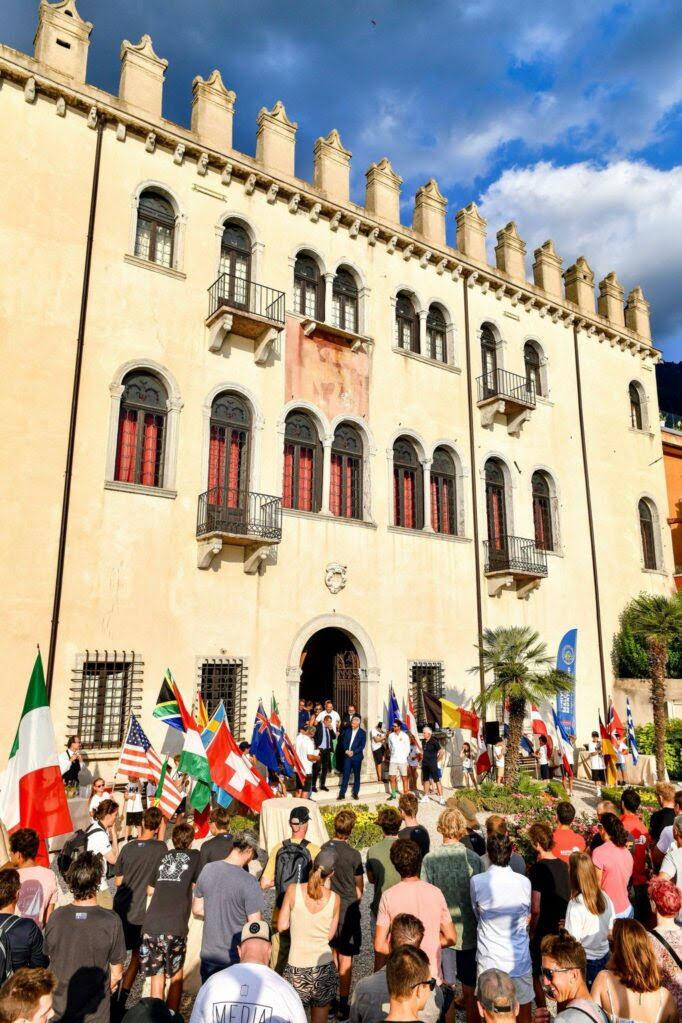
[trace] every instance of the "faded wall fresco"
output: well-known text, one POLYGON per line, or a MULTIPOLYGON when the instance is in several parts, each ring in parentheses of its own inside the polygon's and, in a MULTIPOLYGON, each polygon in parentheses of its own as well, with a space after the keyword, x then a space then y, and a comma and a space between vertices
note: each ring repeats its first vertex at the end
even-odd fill
POLYGON ((363 351, 352 352, 346 342, 337 343, 332 337, 319 331, 308 337, 303 334, 299 320, 287 317, 286 332, 285 378, 285 400, 302 399, 313 403, 323 411, 330 420, 341 413, 352 414, 367 418, 369 410, 369 381, 370 357, 363 351))

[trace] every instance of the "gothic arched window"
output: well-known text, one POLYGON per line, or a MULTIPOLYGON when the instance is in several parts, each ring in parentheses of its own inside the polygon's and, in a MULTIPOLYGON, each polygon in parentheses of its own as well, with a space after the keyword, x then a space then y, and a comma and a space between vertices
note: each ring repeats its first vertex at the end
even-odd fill
POLYGON ((167 411, 167 392, 162 382, 152 373, 142 370, 133 370, 124 377, 120 407, 114 480, 154 487, 163 487, 163 457, 167 411))
POLYGON ((432 304, 429 308, 426 323, 427 340, 428 354, 430 358, 440 362, 447 363, 448 359, 446 333, 446 322, 443 313, 439 307, 432 304))
POLYGON ((423 529, 423 471, 414 445, 408 437, 399 437, 393 446, 394 508, 394 525, 409 528, 423 529))
POLYGON ((331 454, 330 507, 332 514, 343 517, 358 519, 362 519, 362 481, 363 453, 362 438, 356 427, 347 423, 342 423, 336 429, 333 440, 331 454))
POLYGON ((159 190, 148 188, 140 194, 138 205, 135 244, 135 256, 168 267, 173 266, 173 253, 176 215, 171 203, 159 190))
POLYGON ((322 464, 322 453, 318 432, 310 416, 300 411, 293 411, 287 416, 285 428, 284 456, 283 505, 286 508, 318 512, 320 508, 322 464))
POLYGON ((550 485, 546 474, 541 471, 535 471, 532 476, 531 484, 532 490, 532 503, 535 543, 536 548, 547 551, 554 551, 554 541, 552 521, 552 510, 550 485))
POLYGON ((439 447, 434 451, 430 474, 431 502, 431 523, 435 532, 454 536, 457 532, 456 509, 456 478, 454 458, 444 447, 439 447))
POLYGON ((313 257, 305 253, 301 253, 296 258, 294 270, 294 311, 303 316, 322 321, 324 320, 324 295, 323 282, 318 265, 313 257))
POLYGON ((332 321, 333 325, 352 333, 358 333, 358 290, 356 282, 350 271, 340 266, 334 278, 332 292, 332 321))
POLYGON ((412 300, 408 292, 402 291, 397 294, 395 317, 396 344, 399 348, 418 353, 420 349, 419 336, 419 320, 412 300))

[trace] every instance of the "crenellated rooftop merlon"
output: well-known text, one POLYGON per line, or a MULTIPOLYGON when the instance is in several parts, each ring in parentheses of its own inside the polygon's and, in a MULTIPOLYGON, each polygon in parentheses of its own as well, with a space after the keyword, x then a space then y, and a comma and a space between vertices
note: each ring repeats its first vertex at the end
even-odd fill
POLYGON ((381 245, 429 267, 480 288, 567 325, 579 321, 592 336, 656 358, 659 354, 651 347, 649 308, 640 288, 633 289, 620 313, 610 274, 600 284, 599 313, 595 310, 594 276, 583 256, 565 271, 565 294, 562 286, 561 261, 550 240, 534 251, 533 284, 525 279, 525 246, 513 221, 497 233, 496 266, 490 266, 486 254, 486 223, 474 202, 456 213, 457 233, 456 249, 445 244, 445 211, 447 203, 433 179, 417 191, 412 228, 400 225, 400 179, 386 157, 369 166, 365 207, 349 201, 350 154, 335 130, 316 141, 313 183, 295 177, 295 142, 297 125, 289 119, 281 101, 259 113, 255 158, 232 150, 232 124, 235 94, 226 88, 218 71, 194 79, 191 130, 174 124, 162 118, 163 83, 168 62, 155 54, 150 37, 145 35, 138 44, 123 42, 120 96, 112 96, 84 82, 89 37, 92 26, 78 17, 74 0, 41 0, 35 59, 0 44, 0 73, 19 82, 27 97, 49 96, 57 99, 60 116, 77 109, 85 114, 89 128, 108 122, 120 140, 140 138, 151 152, 170 151, 176 161, 195 161, 198 174, 217 174, 218 187, 241 181, 249 190, 269 195, 272 202, 286 202, 315 220, 328 220, 331 229, 353 231, 353 237, 365 236, 370 246, 381 245), (46 29, 70 19, 80 36, 76 65, 67 69, 46 60, 46 29))

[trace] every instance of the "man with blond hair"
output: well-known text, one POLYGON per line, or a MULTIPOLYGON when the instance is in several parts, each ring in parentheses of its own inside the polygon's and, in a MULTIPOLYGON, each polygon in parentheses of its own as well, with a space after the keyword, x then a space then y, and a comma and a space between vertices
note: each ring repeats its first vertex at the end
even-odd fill
POLYGON ((675 818, 675 786, 669 782, 658 782, 655 787, 656 797, 660 808, 652 813, 649 824, 649 832, 652 843, 656 844, 659 840, 663 829, 672 825, 675 818))
POLYGON ((471 901, 471 877, 484 872, 484 867, 480 857, 462 844, 461 839, 467 832, 467 823, 461 811, 454 809, 447 809, 440 814, 437 829, 443 840, 442 845, 427 854, 422 862, 421 877, 442 891, 456 932, 456 942, 453 946, 443 949, 441 955, 444 982, 454 986, 456 978, 461 982, 467 1023, 476 1023, 475 989, 476 983, 476 946, 477 924, 471 901))

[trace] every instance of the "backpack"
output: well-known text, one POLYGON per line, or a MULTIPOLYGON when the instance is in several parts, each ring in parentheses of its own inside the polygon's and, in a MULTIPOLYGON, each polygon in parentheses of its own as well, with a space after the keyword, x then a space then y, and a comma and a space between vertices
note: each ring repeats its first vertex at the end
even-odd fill
POLYGON ((14 972, 12 960, 11 948, 7 937, 11 929, 20 919, 18 916, 12 915, 0 926, 0 986, 10 979, 14 972))
POLYGON ((87 850, 87 845, 89 834, 94 825, 92 824, 86 829, 79 828, 71 837, 67 839, 57 857, 57 868, 64 879, 70 867, 79 857, 83 853, 87 850))
POLYGON ((276 856, 275 871, 275 886, 277 897, 277 905, 281 906, 287 887, 291 884, 303 883, 308 880, 312 864, 312 857, 308 850, 309 842, 305 839, 299 843, 295 843, 286 838, 276 856))

